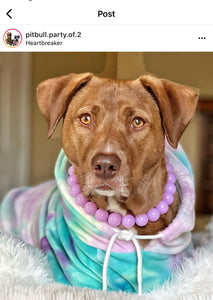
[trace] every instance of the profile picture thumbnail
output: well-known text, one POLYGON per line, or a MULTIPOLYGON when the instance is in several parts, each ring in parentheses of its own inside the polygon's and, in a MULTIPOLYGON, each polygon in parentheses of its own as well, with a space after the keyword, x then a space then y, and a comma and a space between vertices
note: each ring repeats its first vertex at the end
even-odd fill
POLYGON ((22 40, 22 35, 20 31, 16 29, 12 28, 14 29, 9 29, 4 33, 3 38, 5 45, 11 48, 13 48, 17 47, 21 44, 22 40))

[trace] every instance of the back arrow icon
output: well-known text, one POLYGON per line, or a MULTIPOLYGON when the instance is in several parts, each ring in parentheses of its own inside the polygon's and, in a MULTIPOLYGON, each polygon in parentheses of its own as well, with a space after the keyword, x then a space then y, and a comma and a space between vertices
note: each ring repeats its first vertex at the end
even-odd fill
POLYGON ((12 19, 12 18, 9 13, 13 10, 11 8, 6 14, 8 17, 12 19))

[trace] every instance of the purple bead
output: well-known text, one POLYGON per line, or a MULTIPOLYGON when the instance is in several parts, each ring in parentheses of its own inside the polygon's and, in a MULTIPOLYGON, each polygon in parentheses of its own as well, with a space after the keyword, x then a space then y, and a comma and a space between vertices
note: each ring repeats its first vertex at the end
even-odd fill
POLYGON ((160 214, 164 214, 168 212, 168 204, 164 201, 160 201, 158 205, 156 207, 160 213, 160 214))
POLYGON ((97 209, 97 207, 95 203, 93 202, 89 202, 85 204, 84 207, 84 211, 89 215, 94 215, 97 209))
POLYGON ((73 175, 75 172, 73 164, 68 170, 69 175, 73 175))
POLYGON ((130 215, 127 215, 123 217, 122 218, 122 225, 126 228, 130 228, 134 226, 135 224, 135 218, 134 216, 129 214, 130 215))
POLYGON ((174 194, 176 191, 176 186, 175 185, 171 183, 167 183, 165 187, 165 192, 174 194))
POLYGON ((104 222, 106 222, 108 218, 108 214, 109 215, 107 211, 102 209, 98 209, 95 214, 95 218, 99 221, 104 222))
POLYGON ((173 183, 173 185, 176 181, 176 178, 174 174, 170 172, 168 172, 168 181, 169 183, 173 183))
POLYGON ((149 210, 147 214, 148 218, 149 221, 153 222, 158 220, 160 216, 160 212, 155 208, 153 208, 149 210))
POLYGON ((76 183, 74 184, 70 187, 70 192, 72 196, 77 196, 80 192, 80 185, 76 183))
POLYGON ((173 194, 169 193, 164 193, 163 196, 163 201, 164 201, 169 205, 173 203, 174 199, 174 198, 173 194))
POLYGON ((82 195, 81 193, 77 195, 75 201, 76 199, 76 204, 80 206, 80 207, 84 207, 84 206, 88 201, 83 194, 82 195))
POLYGON ((77 176, 73 174, 72 176, 71 174, 69 178, 68 176, 68 181, 67 181, 69 185, 70 186, 74 185, 73 184, 78 182, 78 180, 77 176))
POLYGON ((145 226, 148 222, 148 216, 145 214, 141 214, 137 216, 136 216, 135 220, 137 225, 140 226, 145 226))
POLYGON ((110 226, 117 226, 121 224, 121 219, 122 219, 120 214, 118 213, 111 213, 108 218, 108 222, 110 226))
POLYGON ((168 172, 173 172, 174 170, 172 165, 168 163, 167 162, 166 167, 168 172))

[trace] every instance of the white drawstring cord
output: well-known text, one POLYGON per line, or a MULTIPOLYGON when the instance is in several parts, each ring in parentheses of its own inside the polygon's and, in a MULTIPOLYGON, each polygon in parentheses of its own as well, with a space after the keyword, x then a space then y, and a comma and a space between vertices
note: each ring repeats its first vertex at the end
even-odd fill
POLYGON ((114 231, 115 232, 111 238, 107 248, 106 254, 104 259, 103 272, 103 291, 107 291, 107 272, 109 261, 110 256, 112 248, 116 239, 119 238, 120 240, 131 241, 132 241, 136 249, 138 262, 137 267, 138 292, 139 297, 142 293, 142 255, 140 245, 138 241, 138 239, 145 240, 157 239, 162 237, 162 234, 150 235, 135 235, 132 231, 124 230, 119 230, 115 228, 114 231))

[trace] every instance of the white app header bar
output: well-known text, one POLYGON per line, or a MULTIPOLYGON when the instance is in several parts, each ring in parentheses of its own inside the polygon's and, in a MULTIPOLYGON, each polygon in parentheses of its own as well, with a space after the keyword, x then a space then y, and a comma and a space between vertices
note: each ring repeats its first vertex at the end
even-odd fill
POLYGON ((166 0, 135 0, 131 1, 123 0, 112 0, 102 1, 98 0, 86 1, 59 0, 61 1, 47 0, 11 0, 0 3, 0 24, 48 24, 134 24, 162 24, 160 25, 171 24, 175 25, 182 24, 213 24, 212 12, 213 4, 211 0, 205 0, 201 1, 195 0, 180 0, 176 1, 166 0), (7 12, 10 10, 9 14, 12 18, 8 17, 7 12))

